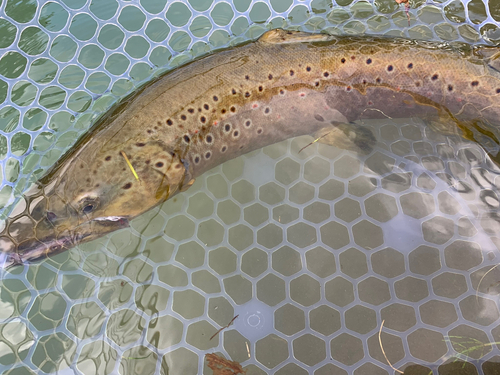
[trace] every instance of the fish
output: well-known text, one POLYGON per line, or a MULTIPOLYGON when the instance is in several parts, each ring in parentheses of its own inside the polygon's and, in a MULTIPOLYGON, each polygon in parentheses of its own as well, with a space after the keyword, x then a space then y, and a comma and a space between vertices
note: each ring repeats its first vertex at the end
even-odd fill
MULTIPOLYGON (((92 126, 20 200, 10 213, 0 234, 0 259, 4 268, 40 260, 128 226, 130 220, 190 187, 198 176, 224 162, 254 150, 293 137, 309 134, 317 141, 363 154, 371 153, 376 142, 374 135, 363 123, 363 119, 385 119, 417 117, 444 134, 456 134, 479 143, 500 145, 500 47, 472 46, 366 36, 337 36, 276 29, 265 33, 257 40, 209 55, 168 72, 118 104, 92 126)), ((498 147, 489 153, 498 163, 498 147)))

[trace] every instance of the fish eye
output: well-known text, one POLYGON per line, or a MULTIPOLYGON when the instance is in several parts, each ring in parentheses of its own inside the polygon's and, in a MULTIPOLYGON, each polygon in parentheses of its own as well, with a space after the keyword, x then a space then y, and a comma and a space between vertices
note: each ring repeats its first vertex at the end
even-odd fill
POLYGON ((82 214, 87 215, 95 211, 98 206, 99 202, 98 198, 92 197, 87 197, 82 200, 81 201, 80 206, 80 210, 82 214))
POLYGON ((87 203, 87 204, 83 206, 82 211, 82 213, 87 214, 91 213, 94 209, 94 204, 90 203, 87 203))

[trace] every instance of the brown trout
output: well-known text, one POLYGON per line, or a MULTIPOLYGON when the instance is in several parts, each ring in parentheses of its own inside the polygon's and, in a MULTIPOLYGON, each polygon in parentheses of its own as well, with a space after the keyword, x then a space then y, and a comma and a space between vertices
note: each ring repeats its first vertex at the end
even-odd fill
POLYGON ((468 139, 479 141, 485 138, 497 144, 500 136, 500 47, 469 47, 458 50, 444 44, 370 37, 345 37, 274 30, 266 33, 258 41, 208 56, 168 73, 109 112, 61 158, 12 211, 0 236, 0 245, 4 266, 21 264, 52 255, 126 226, 130 220, 189 187, 196 177, 213 167, 247 152, 299 135, 312 134, 318 141, 368 154, 376 142, 370 131, 354 121, 364 119, 420 117, 443 133, 458 133, 468 139))

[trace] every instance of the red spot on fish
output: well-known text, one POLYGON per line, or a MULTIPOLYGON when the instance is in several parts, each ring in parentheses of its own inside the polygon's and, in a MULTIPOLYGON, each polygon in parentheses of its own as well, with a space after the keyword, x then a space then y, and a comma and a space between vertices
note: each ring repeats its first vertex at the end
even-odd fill
POLYGON ((370 101, 369 100, 368 105, 372 106, 370 105, 373 105, 373 103, 374 102, 370 101))
POLYGON ((277 115, 277 119, 281 119, 281 115, 277 115))
POLYGON ((398 91, 401 91, 401 89, 402 88, 398 87, 397 86, 396 91, 400 92, 398 91))
POLYGON ((307 95, 304 93, 300 93, 299 95, 300 97, 304 97, 307 95))
POLYGON ((254 103, 252 106, 253 109, 255 109, 259 107, 258 103, 254 103))
POLYGON ((218 121, 214 121, 213 124, 215 126, 219 125, 218 124, 218 121))
POLYGON ((196 134, 200 131, 198 130, 196 130, 195 129, 194 134, 196 134))

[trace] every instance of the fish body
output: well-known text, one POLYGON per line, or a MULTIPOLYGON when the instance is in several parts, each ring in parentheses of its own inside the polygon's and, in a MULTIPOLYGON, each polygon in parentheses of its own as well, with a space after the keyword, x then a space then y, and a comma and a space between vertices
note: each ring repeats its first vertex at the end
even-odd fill
POLYGON ((460 51, 446 45, 371 37, 343 37, 274 30, 266 33, 258 41, 211 55, 170 72, 123 102, 99 121, 23 198, 10 215, 0 237, 0 248, 6 265, 18 264, 52 255, 128 225, 128 221, 190 186, 196 177, 213 167, 247 152, 299 135, 314 134, 318 141, 365 153, 370 153, 374 140, 370 132, 354 121, 365 119, 420 117, 445 133, 458 133, 475 140, 485 137, 497 144, 500 137, 500 49, 491 47, 466 48, 460 51))

